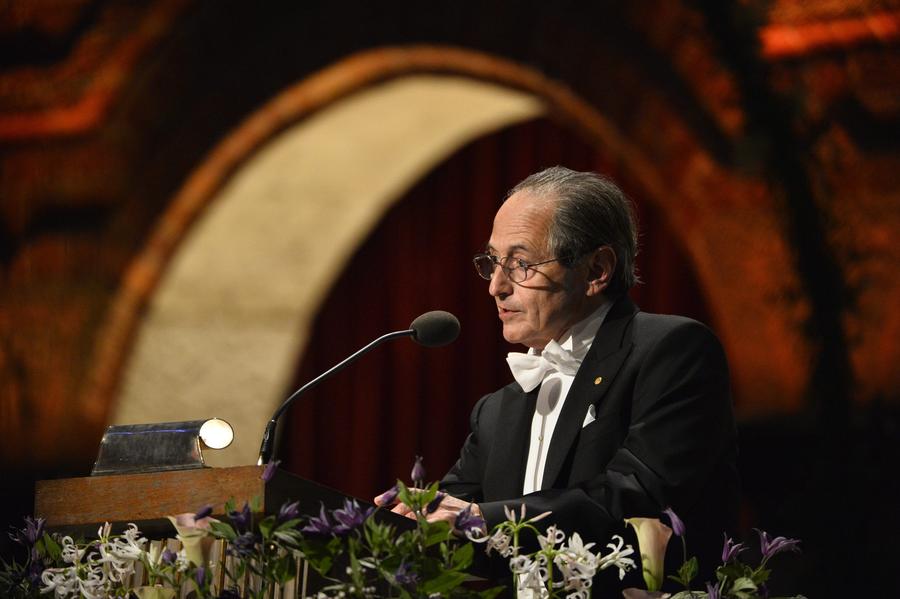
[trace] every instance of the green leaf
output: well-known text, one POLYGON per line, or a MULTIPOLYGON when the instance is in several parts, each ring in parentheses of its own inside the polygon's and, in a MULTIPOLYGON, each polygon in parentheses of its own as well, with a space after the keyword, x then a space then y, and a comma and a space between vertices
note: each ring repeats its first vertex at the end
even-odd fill
POLYGON ((210 521, 210 530, 213 536, 225 539, 229 541, 233 541, 237 538, 237 534, 231 525, 220 521, 210 521))
POLYGON ((224 508, 226 514, 230 512, 237 511, 235 499, 232 497, 225 502, 224 508))
POLYGON ((42 542, 47 556, 56 563, 61 557, 61 547, 57 541, 49 534, 45 532, 43 535, 41 542, 42 542))
POLYGON ((327 576, 332 566, 333 562, 332 558, 328 556, 315 561, 310 560, 310 564, 316 569, 319 574, 323 576, 327 576))
POLYGON ((262 512, 262 497, 258 495, 251 498, 249 502, 249 505, 251 512, 258 513, 262 512))
POLYGON ((735 580, 732 586, 730 593, 739 598, 740 599, 750 599, 756 596, 757 585, 749 578, 743 577, 735 580))
POLYGON ((479 592, 477 595, 483 599, 492 599, 504 591, 504 587, 498 586, 479 592))
POLYGON ((292 554, 289 553, 275 561, 272 571, 277 582, 282 585, 294 578, 296 568, 296 564, 292 554))
POLYGON ((398 493, 397 497, 398 501, 407 505, 412 505, 413 498, 409 489, 402 481, 398 480, 397 483, 398 489, 398 493))
POLYGON ((450 524, 445 521, 437 521, 423 525, 425 536, 424 543, 425 547, 429 547, 441 542, 449 539, 451 534, 450 529, 450 524))
POLYGON ((355 552, 351 550, 350 553, 350 572, 353 583, 359 588, 364 587, 363 580, 362 568, 361 566, 355 552))
POLYGON ((466 543, 454 550, 451 559, 451 563, 454 568, 461 570, 465 570, 471 563, 473 558, 474 548, 473 543, 466 543))
POLYGON ((755 571, 749 576, 757 586, 764 583, 768 580, 771 573, 769 569, 764 568, 760 568, 755 571))
POLYGON ((422 594, 431 595, 437 593, 446 594, 460 585, 466 579, 467 574, 463 572, 459 572, 452 570, 447 570, 433 578, 426 581, 421 587, 422 594))
POLYGON ((263 539, 267 540, 271 538, 271 534, 276 522, 276 518, 274 515, 270 515, 259 522, 259 530, 262 535, 263 539))
POLYGON ((273 533, 273 537, 285 544, 286 547, 291 548, 296 548, 300 546, 302 539, 302 535, 297 531, 293 529, 285 531, 277 530, 273 533))
POLYGON ((394 528, 390 525, 377 523, 373 518, 367 519, 363 530, 363 535, 366 542, 370 548, 373 555, 378 555, 391 552, 399 540, 394 528))
POLYGON ((428 505, 431 501, 435 499, 439 490, 439 482, 435 482, 430 485, 424 489, 422 493, 420 493, 418 498, 420 502, 420 504, 423 508, 428 505))
POLYGON ((293 529, 299 525, 302 520, 299 518, 294 518, 296 519, 291 519, 284 522, 278 525, 276 529, 277 531, 281 531, 293 529))
POLYGON ((666 577, 680 584, 690 591, 690 582, 696 577, 699 569, 698 562, 696 557, 692 557, 691 559, 684 562, 679 568, 676 575, 670 575, 666 577))
POLYGON ((753 570, 748 566, 739 562, 731 562, 731 563, 718 567, 716 571, 716 575, 718 582, 722 582, 726 580, 734 580, 743 577, 753 577, 753 570))
POLYGON ((699 570, 698 560, 695 556, 682 564, 678 571, 679 575, 685 586, 689 586, 691 581, 695 578, 699 570))
POLYGON ((330 569, 331 569, 336 552, 332 549, 331 542, 327 543, 317 539, 304 539, 301 543, 301 549, 307 560, 316 571, 323 576, 327 576, 330 569))

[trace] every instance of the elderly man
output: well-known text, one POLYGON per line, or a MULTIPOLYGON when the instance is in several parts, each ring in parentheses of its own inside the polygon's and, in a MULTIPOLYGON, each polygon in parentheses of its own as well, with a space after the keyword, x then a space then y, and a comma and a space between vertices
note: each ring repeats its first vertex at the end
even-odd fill
POLYGON ((529 347, 527 354, 511 353, 507 359, 516 382, 482 398, 471 412, 471 430, 458 461, 441 482, 449 495, 431 518, 451 519, 470 502, 490 527, 505 518, 503 506, 524 507, 530 516, 552 510, 551 520, 569 534, 576 531, 602 548, 621 527, 624 518, 636 516, 659 517, 665 508, 671 507, 685 521, 689 551, 709 560, 721 547, 723 531, 732 527, 737 507, 736 438, 730 399, 726 360, 717 338, 703 325, 687 318, 642 313, 625 295, 635 282, 636 229, 630 203, 613 183, 597 175, 555 167, 530 176, 513 189, 497 213, 486 251, 474 258, 478 274, 488 281, 506 341, 529 347))

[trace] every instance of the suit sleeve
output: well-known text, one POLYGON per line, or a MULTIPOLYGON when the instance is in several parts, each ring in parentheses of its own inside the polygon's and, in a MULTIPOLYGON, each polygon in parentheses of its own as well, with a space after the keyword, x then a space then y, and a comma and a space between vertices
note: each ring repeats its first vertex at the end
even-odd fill
POLYGON ((461 499, 474 502, 479 502, 483 500, 482 482, 484 474, 484 461, 489 448, 484 446, 489 444, 489 439, 481 439, 482 429, 480 420, 484 406, 490 395, 486 395, 479 400, 473 408, 470 417, 470 432, 462 448, 459 459, 441 481, 441 488, 450 494, 461 499))
POLYGON ((658 338, 650 347, 640 349, 631 392, 630 416, 624 441, 604 468, 595 476, 568 488, 545 489, 514 500, 481 503, 480 507, 489 525, 504 520, 503 506, 524 503, 529 516, 552 510, 552 521, 566 531, 579 530, 592 541, 606 542, 625 517, 640 516, 656 517, 669 505, 679 514, 688 514, 696 507, 704 492, 712 492, 708 482, 716 476, 715 471, 734 447, 734 429, 726 361, 720 343, 707 328, 697 322, 684 320, 658 338))

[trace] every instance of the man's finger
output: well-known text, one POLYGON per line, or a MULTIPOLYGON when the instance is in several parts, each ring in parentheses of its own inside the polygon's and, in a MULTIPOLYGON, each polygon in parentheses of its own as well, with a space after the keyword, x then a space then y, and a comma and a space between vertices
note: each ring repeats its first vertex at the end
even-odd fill
POLYGON ((417 515, 407 506, 405 504, 399 503, 392 508, 392 512, 405 517, 415 520, 417 515))

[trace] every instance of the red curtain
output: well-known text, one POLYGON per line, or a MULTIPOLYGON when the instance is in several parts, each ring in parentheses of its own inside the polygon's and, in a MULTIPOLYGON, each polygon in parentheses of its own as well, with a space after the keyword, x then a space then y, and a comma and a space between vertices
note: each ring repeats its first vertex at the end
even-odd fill
POLYGON ((543 118, 508 128, 470 143, 432 171, 396 203, 350 261, 322 306, 294 382, 296 388, 385 332, 403 329, 419 314, 440 308, 458 316, 463 329, 458 340, 445 348, 428 349, 404 338, 380 347, 304 396, 286 415, 280 455, 286 470, 366 499, 389 487, 397 477, 407 480, 416 454, 424 456, 429 481, 439 479, 456 459, 468 429, 469 412, 479 397, 512 381, 504 357, 513 348, 503 341, 493 302, 487 293, 487 283, 476 276, 470 259, 487 242, 495 212, 509 188, 531 173, 555 164, 607 174, 619 182, 637 205, 642 234, 638 267, 645 282, 631 294, 644 310, 685 314, 709 323, 702 295, 685 254, 666 228, 663 216, 641 201, 639 185, 631 184, 609 156, 553 122, 543 118))

